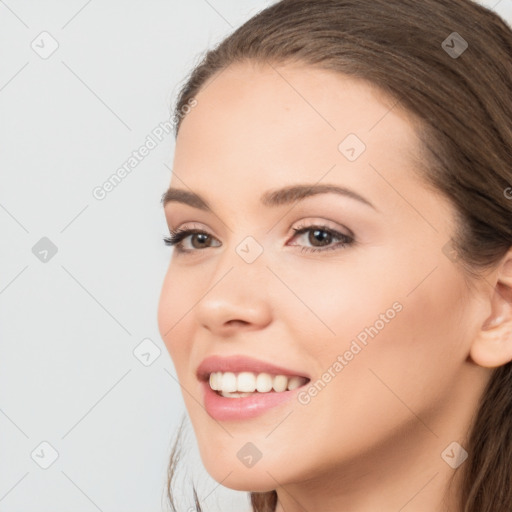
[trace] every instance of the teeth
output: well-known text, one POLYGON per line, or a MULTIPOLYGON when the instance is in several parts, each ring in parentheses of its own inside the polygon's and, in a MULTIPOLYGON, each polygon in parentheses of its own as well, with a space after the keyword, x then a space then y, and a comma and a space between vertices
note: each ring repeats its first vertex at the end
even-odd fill
POLYGON ((256 380, 256 388, 258 392, 268 392, 272 390, 273 384, 273 379, 271 375, 267 373, 261 373, 257 375, 256 380))
POLYGON ((297 388, 304 384, 304 379, 300 377, 292 377, 288 380, 288 384, 287 388, 288 390, 292 390, 297 388))
POLYGON ((274 391, 278 392, 282 392, 286 390, 288 382, 288 377, 282 375, 278 375, 274 377, 273 382, 273 387, 274 391))
POLYGON ((273 376, 267 373, 242 372, 238 374, 231 372, 214 372, 210 374, 209 383, 212 390, 219 391, 222 396, 229 397, 237 397, 248 396, 255 392, 265 393, 273 391, 276 392, 283 392, 287 390, 293 390, 301 386, 307 382, 306 378, 296 376, 290 377, 283 375, 277 375, 273 376))
MULTIPOLYGON (((243 372, 237 375, 237 390, 240 392, 254 392, 256 389, 256 377, 253 373, 247 372, 243 372)), ((221 388, 224 389, 224 387, 221 388)))

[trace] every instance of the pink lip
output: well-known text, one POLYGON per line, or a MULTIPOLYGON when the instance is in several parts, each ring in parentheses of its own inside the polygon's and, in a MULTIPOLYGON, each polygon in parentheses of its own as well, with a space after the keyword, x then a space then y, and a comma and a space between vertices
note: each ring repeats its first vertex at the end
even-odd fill
POLYGON ((223 397, 209 387, 209 374, 216 371, 238 373, 244 371, 250 371, 256 373, 264 372, 274 375, 299 376, 310 378, 301 372, 281 367, 259 360, 244 356, 238 355, 229 357, 211 356, 205 359, 199 366, 196 373, 201 383, 203 402, 207 413, 216 420, 220 421, 241 420, 253 418, 292 399, 301 390, 302 386, 291 391, 260 393, 245 397, 232 398, 223 397))
POLYGON ((309 376, 301 372, 271 364, 264 361, 241 355, 228 356, 230 357, 212 356, 205 358, 198 367, 196 373, 198 379, 204 381, 208 380, 210 372, 230 372, 237 373, 245 371, 257 373, 268 373, 273 375, 298 376, 309 378, 309 376))
POLYGON ((260 393, 245 397, 233 398, 226 398, 221 396, 211 389, 208 382, 201 382, 203 397, 203 403, 208 414, 214 419, 218 421, 224 421, 243 420, 253 418, 267 411, 292 399, 302 388, 302 386, 291 391, 260 393))

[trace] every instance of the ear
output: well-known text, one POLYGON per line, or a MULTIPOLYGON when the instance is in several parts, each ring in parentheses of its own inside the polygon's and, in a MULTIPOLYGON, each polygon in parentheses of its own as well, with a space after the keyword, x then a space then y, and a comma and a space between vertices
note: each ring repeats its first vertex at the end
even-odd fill
POLYGON ((470 352, 471 359, 480 366, 492 368, 504 365, 512 360, 512 249, 510 249, 498 267, 492 274, 492 281, 487 281, 493 288, 490 297, 491 313, 482 325, 473 341, 470 352))

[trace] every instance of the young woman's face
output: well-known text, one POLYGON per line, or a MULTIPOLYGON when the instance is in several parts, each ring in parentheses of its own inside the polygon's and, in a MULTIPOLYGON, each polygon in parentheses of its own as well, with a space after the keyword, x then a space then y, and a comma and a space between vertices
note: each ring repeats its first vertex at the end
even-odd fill
POLYGON ((468 362, 469 342, 478 327, 471 313, 475 304, 448 244, 455 229, 454 212, 449 202, 424 184, 415 173, 415 155, 420 159, 419 142, 407 116, 373 88, 341 74, 297 66, 256 67, 243 63, 223 71, 196 96, 197 103, 184 118, 177 141, 171 187, 188 194, 199 194, 204 202, 170 193, 164 210, 170 230, 198 230, 203 234, 188 234, 174 250, 161 293, 158 315, 159 329, 172 358, 206 469, 223 485, 237 489, 265 491, 286 484, 336 475, 338 471, 385 472, 378 462, 400 464, 400 453, 424 455, 423 465, 445 465, 440 454, 452 441, 461 440, 460 421, 473 413, 471 382, 480 368, 468 362), (263 390, 244 397, 220 396, 205 380, 214 371, 214 387, 233 392, 233 383, 263 390), (300 187, 300 194, 279 192, 290 187, 300 187), (337 187, 339 192, 326 192, 326 186, 337 187), (279 390, 265 392, 271 384, 279 390))

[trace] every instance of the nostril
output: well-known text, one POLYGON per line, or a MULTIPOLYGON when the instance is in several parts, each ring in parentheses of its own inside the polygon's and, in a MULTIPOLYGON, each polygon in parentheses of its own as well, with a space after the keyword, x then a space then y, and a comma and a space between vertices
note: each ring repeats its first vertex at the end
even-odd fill
POLYGON ((236 319, 234 320, 230 320, 226 322, 226 324, 231 325, 237 325, 242 324, 240 325, 245 325, 249 324, 249 322, 241 320, 236 319))

